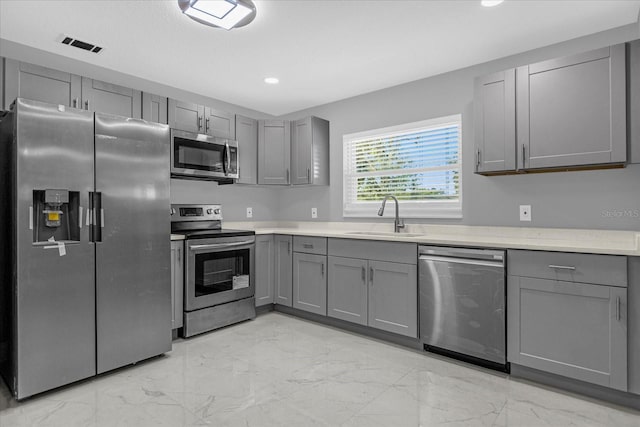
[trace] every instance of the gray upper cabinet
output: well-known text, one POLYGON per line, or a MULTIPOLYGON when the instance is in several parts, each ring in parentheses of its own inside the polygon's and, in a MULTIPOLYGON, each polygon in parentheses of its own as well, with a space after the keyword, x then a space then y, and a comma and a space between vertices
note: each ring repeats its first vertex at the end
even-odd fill
POLYGON ((235 139, 236 134, 235 127, 235 115, 224 111, 214 109, 210 107, 198 104, 169 99, 168 104, 168 114, 169 124, 171 128, 191 132, 200 133, 223 138, 231 139, 235 139))
POLYGON ((302 310, 321 315, 327 315, 327 257, 324 255, 301 253, 293 253, 293 307, 302 310))
POLYGON ((19 97, 76 108, 82 108, 81 93, 82 89, 80 76, 64 72, 17 61, 6 58, 5 63, 5 75, 4 85, 5 89, 4 100, 4 109, 9 109, 10 104, 19 97))
POLYGON ((293 278, 292 251, 292 236, 282 235, 275 235, 275 267, 274 286, 275 288, 274 303, 290 307, 292 307, 293 278))
POLYGON ((204 116, 205 133, 208 135, 224 138, 235 140, 236 136, 235 119, 235 115, 224 111, 214 109, 210 107, 205 107, 204 116))
POLYGON ((142 93, 142 117, 144 120, 163 124, 168 124, 168 101, 167 97, 163 97, 145 92, 142 93))
POLYGON ((168 99, 168 114, 169 124, 171 128, 189 132, 204 133, 204 106, 193 103, 179 101, 172 99, 168 99))
POLYGON ((379 329, 411 337, 417 337, 418 320, 417 315, 417 265, 393 263, 378 261, 369 261, 369 304, 368 311, 369 325, 379 329))
POLYGON ((516 72, 517 110, 517 155, 518 168, 534 169, 617 163, 624 163, 626 159, 626 109, 625 46, 621 44, 571 56, 519 67, 516 72))
POLYGON ((184 241, 171 241, 171 266, 172 308, 172 329, 176 329, 183 326, 184 286, 184 241))
POLYGON ((515 364, 623 391, 627 391, 628 353, 627 258, 622 256, 558 253, 514 250, 508 252, 507 333, 508 362, 515 364))
POLYGON ((290 132, 290 122, 281 120, 260 120, 258 126, 258 184, 269 184, 286 185, 290 184, 290 147, 291 143, 290 132))
POLYGON ((295 185, 305 184, 308 185, 329 185, 329 122, 323 119, 316 117, 308 117, 303 119, 291 122, 291 183, 295 185))
POLYGON ((235 125, 236 131, 236 136, 239 147, 239 178, 236 183, 247 184, 258 184, 257 174, 258 169, 257 165, 258 153, 258 124, 257 120, 239 115, 236 115, 236 121, 235 125))
POLYGON ((255 300, 256 306, 260 306, 274 303, 274 239, 273 235, 260 235, 256 236, 255 263, 255 300))
POLYGON ((329 271, 327 297, 327 316, 363 325, 368 325, 367 313, 368 303, 367 277, 368 275, 368 260, 328 256, 328 269, 329 271))
POLYGON ((96 80, 82 77, 82 101, 84 109, 99 112, 140 119, 142 116, 142 96, 140 91, 96 80))
POLYGON ((627 44, 627 72, 629 88, 628 89, 628 103, 627 120, 629 120, 629 133, 628 138, 630 142, 630 148, 631 154, 630 163, 640 163, 640 40, 636 40, 627 44))
POLYGON ((515 69, 508 70, 477 78, 475 82, 474 106, 475 112, 475 171, 481 173, 515 170, 516 166, 515 144, 516 138, 516 122, 515 69))

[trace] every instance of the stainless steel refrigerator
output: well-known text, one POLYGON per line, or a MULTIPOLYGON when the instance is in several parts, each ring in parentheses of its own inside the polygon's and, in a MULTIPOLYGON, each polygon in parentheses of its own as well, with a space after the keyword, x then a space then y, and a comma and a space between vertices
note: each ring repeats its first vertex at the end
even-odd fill
POLYGON ((158 355, 171 349, 169 150, 169 128, 164 125, 17 98, 10 113, 0 121, 0 149, 5 160, 2 166, 8 182, 0 184, 1 219, 11 248, 2 264, 3 309, 11 313, 3 324, 9 354, 1 360, 2 372, 15 397, 20 399, 158 355))

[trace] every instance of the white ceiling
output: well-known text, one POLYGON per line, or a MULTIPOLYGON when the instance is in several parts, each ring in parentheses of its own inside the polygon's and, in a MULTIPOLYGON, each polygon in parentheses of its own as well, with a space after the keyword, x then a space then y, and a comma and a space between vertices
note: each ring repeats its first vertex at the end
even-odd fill
POLYGON ((182 15, 175 0, 128 1, 124 0, 20 1, 0 0, 0 38, 37 48, 277 116, 521 52, 635 22, 639 19, 640 1, 508 0, 494 8, 480 7, 480 0, 415 1, 372 1, 256 0, 257 18, 249 26, 229 31, 203 26, 182 15), (98 55, 59 44, 63 34, 102 46, 105 50, 98 55), (281 83, 275 86, 265 85, 263 78, 276 75, 281 83))

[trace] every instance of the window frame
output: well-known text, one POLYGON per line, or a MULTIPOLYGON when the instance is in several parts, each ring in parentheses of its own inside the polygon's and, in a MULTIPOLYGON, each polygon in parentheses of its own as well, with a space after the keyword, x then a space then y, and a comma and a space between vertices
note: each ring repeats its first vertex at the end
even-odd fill
MULTIPOLYGON (((400 201, 400 216, 405 218, 428 219, 432 218, 449 219, 459 219, 463 217, 462 211, 463 195, 463 170, 462 166, 463 150, 462 113, 419 121, 343 135, 343 217, 350 218, 364 218, 377 217, 377 212, 382 201, 359 201, 349 200, 349 195, 354 193, 348 188, 351 177, 356 176, 350 168, 354 168, 355 160, 350 157, 351 146, 365 139, 382 138, 417 132, 452 124, 457 124, 459 133, 458 144, 458 157, 459 197, 456 201, 446 200, 400 201)), ((442 169, 442 167, 434 167, 434 170, 442 169)))

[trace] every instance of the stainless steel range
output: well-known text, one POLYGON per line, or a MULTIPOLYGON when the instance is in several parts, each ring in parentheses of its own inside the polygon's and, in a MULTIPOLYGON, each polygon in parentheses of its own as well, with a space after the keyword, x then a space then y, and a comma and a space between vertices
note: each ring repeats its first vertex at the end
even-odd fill
POLYGON ((255 276, 254 272, 255 258, 255 232, 251 231, 222 229, 221 205, 191 205, 173 204, 171 212, 171 232, 185 235, 184 327, 182 332, 185 338, 255 317, 255 276))

